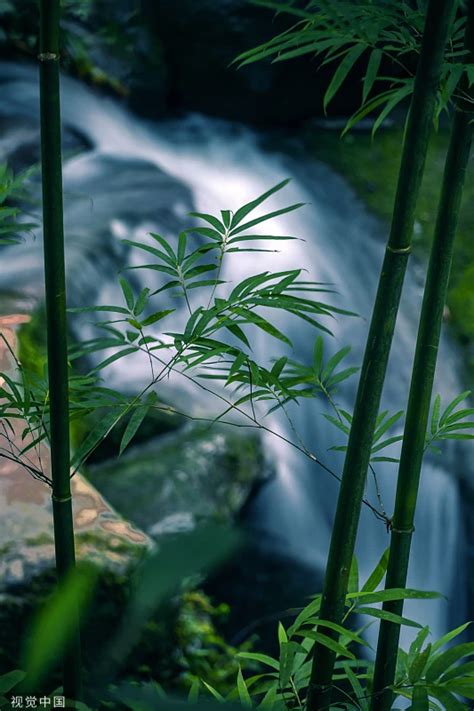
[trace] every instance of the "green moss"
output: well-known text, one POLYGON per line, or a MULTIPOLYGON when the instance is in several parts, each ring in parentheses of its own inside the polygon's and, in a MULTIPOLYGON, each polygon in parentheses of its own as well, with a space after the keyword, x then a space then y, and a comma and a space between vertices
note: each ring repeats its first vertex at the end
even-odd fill
POLYGON ((20 361, 25 369, 38 375, 42 376, 45 371, 47 360, 46 314, 44 305, 42 304, 35 309, 31 314, 31 320, 20 327, 18 331, 18 354, 20 361))
MULTIPOLYGON (((337 132, 326 130, 310 130, 306 137, 313 155, 331 166, 348 180, 370 211, 388 223, 391 219, 400 159, 402 138, 402 128, 396 127, 378 133, 373 141, 369 132, 356 132, 341 138, 337 132)), ((474 341, 474 174, 472 168, 474 159, 471 158, 464 193, 448 297, 448 304, 454 329, 463 344, 471 345, 474 341)), ((417 217, 414 236, 414 251, 423 257, 427 256, 434 230, 436 214, 450 130, 444 129, 433 135, 429 150, 422 188, 417 208, 417 217)))

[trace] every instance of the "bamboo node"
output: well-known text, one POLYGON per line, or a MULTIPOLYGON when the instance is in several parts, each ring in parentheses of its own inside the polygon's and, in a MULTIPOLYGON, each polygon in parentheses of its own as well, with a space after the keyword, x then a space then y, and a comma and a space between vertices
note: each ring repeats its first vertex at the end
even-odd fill
POLYGON ((52 499, 54 502, 61 503, 66 503, 72 500, 72 496, 70 495, 69 495, 65 497, 61 497, 55 496, 53 493, 52 498, 52 499))
POLYGON ((50 52, 42 52, 44 53, 39 53, 37 59, 41 62, 58 61, 60 56, 59 54, 50 52))
POLYGON ((386 249, 392 253, 395 254, 410 254, 412 250, 411 251, 411 246, 410 246, 403 248, 392 248, 391 246, 387 245, 386 249))
POLYGON ((410 535, 415 532, 415 528, 416 527, 412 526, 410 528, 404 529, 400 529, 394 528, 392 525, 391 530, 393 533, 402 534, 406 534, 410 535))

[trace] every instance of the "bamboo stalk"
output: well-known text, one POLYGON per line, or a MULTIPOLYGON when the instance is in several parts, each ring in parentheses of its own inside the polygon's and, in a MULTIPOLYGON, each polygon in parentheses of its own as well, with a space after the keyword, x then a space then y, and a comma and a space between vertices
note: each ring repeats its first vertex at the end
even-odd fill
MULTIPOLYGON (((59 28, 60 0, 40 0, 40 52, 38 57, 40 69, 41 152, 42 170, 44 257, 46 301, 48 365, 50 408, 52 493, 57 579, 62 582, 75 566, 75 553, 70 480, 70 457, 69 434, 67 336, 63 217, 60 102, 59 75, 59 28)), ((79 624, 77 619, 73 635, 63 656, 63 694, 69 699, 78 700, 82 697, 81 680, 81 662, 79 624)))
MULTIPOLYGON (((453 0, 429 0, 421 51, 404 142, 390 235, 386 250, 365 351, 333 529, 324 585, 320 615, 323 620, 341 623, 344 611, 350 568, 353 555, 364 489, 382 390, 411 244, 416 205, 422 178, 435 107, 446 42, 455 4, 453 0)), ((329 708, 332 694, 332 678, 335 660, 335 652, 316 642, 307 703, 307 711, 316 711, 329 708)))
MULTIPOLYGON (((472 142, 474 114, 474 91, 468 87, 467 77, 461 84, 461 94, 457 103, 445 167, 441 194, 425 287, 414 362, 400 464, 388 567, 385 588, 398 588, 406 585, 417 498, 440 338, 444 305, 446 300, 454 243, 466 173, 472 142)), ((390 711, 394 694, 387 688, 394 683, 400 630, 400 626, 386 621, 381 621, 375 666, 372 711, 390 711)), ((470 52, 466 60, 474 63, 474 2, 470 0, 464 47, 470 52)), ((383 609, 401 615, 403 611, 403 600, 384 604, 383 609)))

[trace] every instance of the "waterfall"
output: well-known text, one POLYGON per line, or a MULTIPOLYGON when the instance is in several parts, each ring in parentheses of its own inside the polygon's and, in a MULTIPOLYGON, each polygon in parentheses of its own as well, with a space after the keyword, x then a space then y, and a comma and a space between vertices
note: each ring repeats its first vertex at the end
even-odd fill
MULTIPOLYGON (((327 352, 352 344, 351 364, 360 364, 383 253, 386 227, 370 216, 344 181, 323 164, 265 147, 262 135, 239 125, 195 115, 153 123, 135 117, 117 102, 67 77, 62 80, 62 112, 67 146, 81 144, 79 152, 66 150, 64 163, 65 213, 70 304, 118 303, 117 270, 137 262, 138 256, 121 242, 122 237, 141 238, 152 228, 170 238, 188 224, 186 214, 193 209, 208 212, 238 207, 289 176, 291 183, 268 204, 273 210, 295 202, 307 203, 304 208, 279 218, 274 230, 302 239, 285 243, 280 253, 230 256, 224 278, 236 282, 244 273, 305 267, 308 279, 335 284, 337 304, 358 313, 360 318, 342 317, 328 323, 335 337, 326 339, 327 352)), ((466 560, 459 481, 464 472, 462 447, 448 446, 441 456, 429 455, 424 465, 409 578, 410 587, 439 590, 449 601, 410 602, 405 613, 430 626, 435 636, 466 618, 466 560)), ((250 509, 249 525, 272 538, 275 546, 323 572, 337 497, 337 483, 302 454, 269 434, 264 440, 277 465, 277 477, 260 491, 250 509)), ((2 97, 0 120, 7 129, 0 143, 0 152, 9 156, 38 140, 38 94, 36 70, 27 65, 2 64, 0 70, 2 97)), ((407 275, 383 399, 383 409, 405 409, 423 284, 423 269, 413 260, 407 275)), ((321 416, 326 406, 318 399, 290 407, 290 416, 304 444, 340 473, 344 456, 327 450, 334 444, 344 444, 337 430, 321 416)), ((0 270, 0 289, 39 295, 42 289, 41 239, 6 249, 0 270)), ((390 541, 384 526, 369 510, 363 509, 357 549, 361 578, 366 577, 390 541)), ((462 391, 458 376, 458 354, 446 336, 441 346, 436 389, 446 402, 462 391)), ((298 359, 310 359, 315 335, 302 322, 286 322, 298 359)), ((146 364, 139 358, 116 363, 112 370, 113 381, 144 382, 146 364)), ((397 466, 381 462, 376 468, 387 512, 392 512, 397 466)), ((254 346, 257 357, 286 352, 261 333, 254 346)), ((351 410, 358 376, 338 393, 338 403, 351 410)), ((276 414, 267 421, 284 436, 293 437, 287 421, 276 414)), ((134 272, 132 278, 146 282, 151 272, 134 272)), ((373 483, 369 480, 367 495, 376 502, 373 483)), ((90 335, 84 322, 83 335, 90 335)))

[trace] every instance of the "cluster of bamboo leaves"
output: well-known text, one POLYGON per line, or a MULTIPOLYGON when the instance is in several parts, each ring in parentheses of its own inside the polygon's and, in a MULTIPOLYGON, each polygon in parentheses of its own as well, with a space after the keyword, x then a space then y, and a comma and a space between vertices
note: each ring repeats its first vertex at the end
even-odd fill
MULTIPOLYGON (((241 66, 271 58, 274 63, 306 56, 317 58, 319 67, 335 63, 335 69, 324 95, 323 104, 325 111, 351 73, 355 66, 367 66, 361 89, 361 105, 347 122, 343 134, 363 119, 377 111, 372 130, 374 134, 393 110, 412 95, 414 83, 414 67, 418 58, 426 13, 426 2, 422 0, 414 2, 392 2, 388 0, 310 0, 303 4, 296 0, 252 0, 252 4, 273 10, 294 19, 294 24, 268 41, 241 54, 235 61, 241 66)), ((471 81, 474 82, 474 65, 464 63, 465 53, 463 42, 466 17, 462 15, 453 23, 446 50, 435 116, 436 123, 442 112, 448 110, 459 90, 458 83, 465 68, 471 81)))
POLYGON ((0 164, 0 246, 16 244, 21 241, 23 235, 29 232, 37 226, 35 222, 18 221, 18 217, 21 215, 20 209, 14 204, 25 197, 25 192, 24 183, 31 173, 30 169, 15 176, 6 164, 0 164))
MULTIPOLYGON (((379 589, 387 569, 388 552, 386 550, 367 580, 360 586, 357 560, 353 558, 342 626, 323 620, 320 615, 321 595, 314 596, 304 608, 294 611, 294 619, 288 627, 278 622, 279 655, 275 657, 256 651, 239 652, 240 662, 254 664, 255 670, 251 675, 238 671, 235 688, 224 696, 205 679, 196 677, 191 683, 187 703, 181 707, 213 711, 223 703, 229 708, 257 708, 263 711, 303 710, 311 669, 312 651, 315 641, 328 646, 337 654, 334 681, 342 699, 331 705, 331 709, 365 711, 369 708, 373 663, 366 658, 370 647, 363 635, 371 620, 385 620, 417 630, 417 634, 407 651, 400 650, 399 663, 393 690, 396 695, 411 700, 412 708, 461 711, 467 708, 456 696, 474 698, 473 663, 466 660, 474 654, 474 643, 452 643, 469 627, 467 623, 451 631, 432 643, 428 641, 430 632, 416 621, 380 609, 380 603, 392 600, 431 600, 440 597, 438 593, 411 589, 379 589), (336 633, 336 638, 328 636, 329 629, 336 633), (416 705, 425 698, 426 705, 416 705)), ((221 527, 210 525, 166 542, 140 566, 134 576, 133 593, 120 627, 103 656, 109 662, 101 671, 100 695, 111 709, 118 701, 134 711, 175 708, 175 703, 156 682, 109 687, 108 680, 135 641, 137 631, 163 600, 170 596, 183 581, 218 563, 240 544, 234 533, 221 527)), ((24 670, 14 670, 0 677, 0 708, 9 706, 11 696, 27 682, 38 687, 67 641, 68 620, 75 604, 84 611, 91 605, 98 572, 93 568, 81 567, 66 580, 34 621, 25 650, 24 670), (46 632, 48 636, 48 649, 43 646, 46 632)), ((89 707, 83 703, 76 707, 88 711, 89 707)))
MULTIPOLYGON (((152 232, 144 242, 124 240, 128 245, 154 259, 132 269, 158 272, 164 282, 158 289, 144 288, 137 293, 126 278, 119 278, 124 303, 75 308, 72 312, 106 315, 106 319, 95 322, 99 334, 88 341, 72 343, 69 355, 71 365, 69 381, 70 422, 80 421, 88 414, 99 410, 103 416, 73 453, 72 466, 76 471, 124 416, 129 419, 121 440, 120 454, 129 446, 150 409, 171 410, 159 397, 159 385, 174 369, 201 388, 214 393, 225 408, 214 417, 215 422, 230 413, 242 416, 256 427, 263 422, 265 415, 288 404, 306 398, 323 397, 330 405, 334 413, 323 415, 345 435, 349 434, 353 414, 336 404, 338 386, 359 370, 354 366, 343 366, 350 351, 349 345, 326 357, 323 336, 316 335, 312 361, 307 363, 296 360, 289 336, 276 327, 271 316, 272 311, 284 312, 331 336, 327 321, 337 315, 350 313, 319 299, 316 295, 333 293, 329 285, 311 282, 303 278, 301 269, 251 274, 237 284, 226 284, 222 277, 224 260, 232 253, 275 251, 268 247, 295 238, 290 236, 258 233, 253 229, 302 206, 298 203, 253 218, 251 214, 289 182, 284 181, 235 211, 222 210, 219 216, 192 212, 199 223, 180 233, 176 248, 163 236, 152 232), (138 353, 146 355, 150 368, 150 381, 138 396, 130 397, 104 385, 102 379, 111 363, 138 353), (254 329, 260 329, 276 341, 285 344, 289 353, 268 363, 258 362, 251 348, 254 329), (76 360, 98 355, 98 361, 89 372, 80 375, 73 367, 76 360), (173 330, 177 313, 184 303, 189 316, 182 331, 173 330), (168 290, 176 300, 175 309, 160 303, 160 296, 168 290), (265 413, 255 410, 258 402, 267 403, 265 413)), ((19 459, 33 476, 47 481, 47 475, 29 460, 29 454, 44 441, 49 443, 51 430, 47 367, 40 374, 25 368, 17 361, 17 375, 2 373, 4 384, 0 388, 0 414, 3 432, 0 455, 19 459), (14 442, 14 421, 22 423, 21 444, 14 442)), ((460 406, 470 393, 464 392, 449 404, 441 417, 439 397, 435 400, 429 446, 442 439, 470 438, 472 409, 460 406)), ((402 411, 392 414, 385 411, 380 413, 372 448, 372 461, 399 461, 394 457, 382 456, 379 452, 402 439, 393 429, 404 415, 402 411)), ((22 176, 10 182, 18 191, 22 184, 22 176)), ((332 449, 345 452, 346 444, 337 444, 332 449)))

